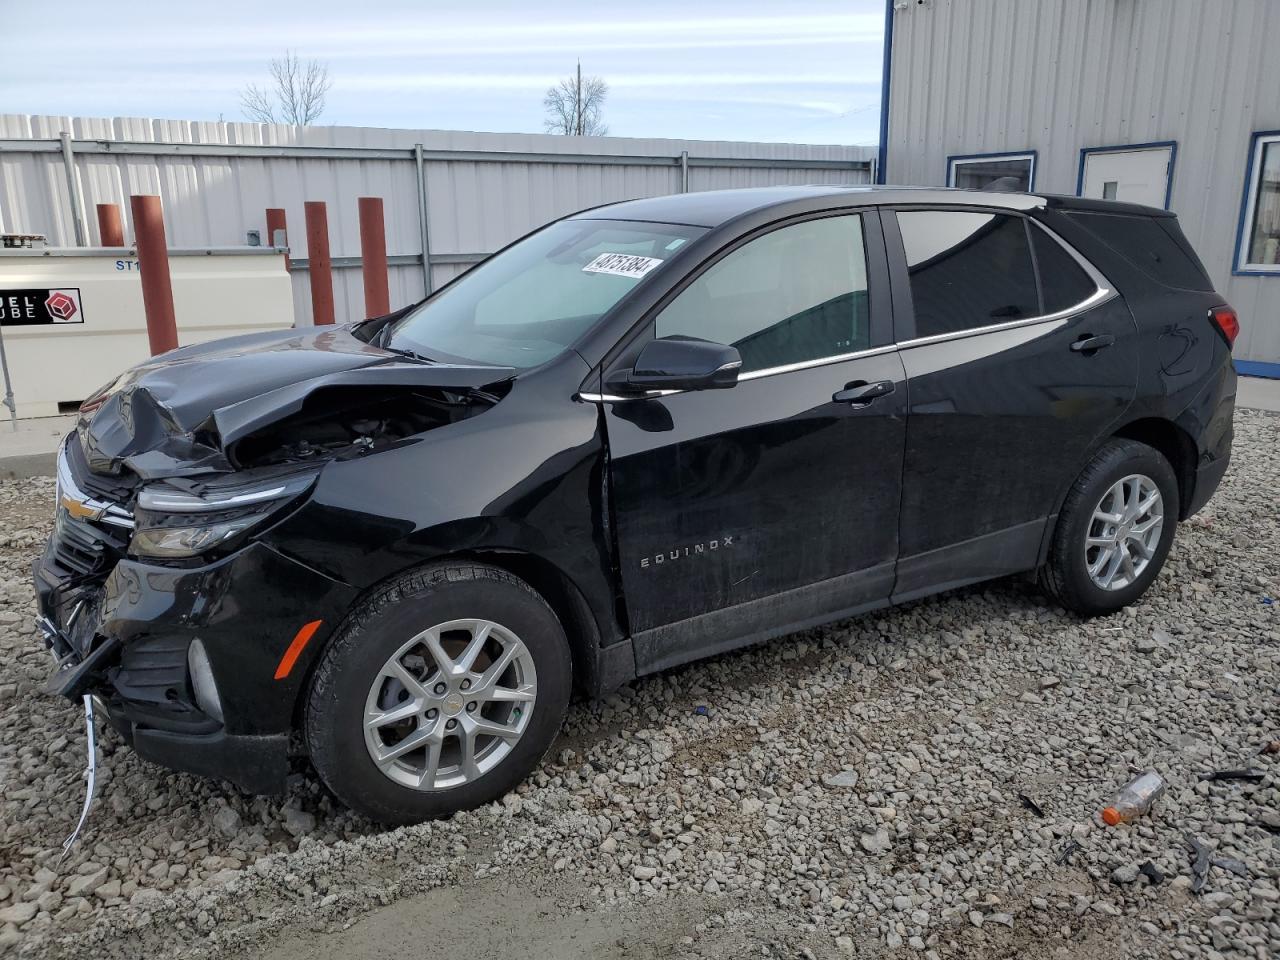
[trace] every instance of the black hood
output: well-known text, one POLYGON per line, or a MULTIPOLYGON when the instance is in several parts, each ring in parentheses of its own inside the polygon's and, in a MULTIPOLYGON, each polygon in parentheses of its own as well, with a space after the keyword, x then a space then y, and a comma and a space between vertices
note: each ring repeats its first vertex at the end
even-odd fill
POLYGON ((145 478, 232 470, 226 449, 236 440, 300 410, 310 394, 328 387, 362 388, 429 387, 467 391, 506 380, 515 373, 511 368, 430 363, 374 346, 353 335, 351 326, 251 334, 176 349, 130 369, 84 404, 77 430, 91 470, 115 474, 126 468, 145 478))

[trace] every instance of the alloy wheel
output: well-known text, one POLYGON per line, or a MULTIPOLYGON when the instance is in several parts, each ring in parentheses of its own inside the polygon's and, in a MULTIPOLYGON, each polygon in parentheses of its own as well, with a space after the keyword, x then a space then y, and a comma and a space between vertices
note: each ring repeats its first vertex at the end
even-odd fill
POLYGON ((1085 564, 1093 583, 1104 590, 1114 591, 1128 587, 1140 577, 1153 558, 1159 545, 1164 519, 1162 496, 1154 480, 1144 475, 1134 474, 1120 479, 1106 491, 1094 509, 1085 539, 1085 564))
POLYGON ((383 774, 403 786, 422 791, 441 791, 473 782, 506 759, 527 728, 538 696, 536 672, 531 652, 514 632, 499 624, 482 618, 449 621, 422 631, 403 645, 387 660, 371 684, 364 713, 364 735, 369 754, 383 774))

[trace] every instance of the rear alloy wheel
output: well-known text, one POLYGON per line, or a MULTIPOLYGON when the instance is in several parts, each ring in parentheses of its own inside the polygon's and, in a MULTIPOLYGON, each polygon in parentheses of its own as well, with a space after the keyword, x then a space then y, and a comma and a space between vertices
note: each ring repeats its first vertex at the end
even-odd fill
POLYGON ((572 667, 566 635, 553 611, 530 586, 506 571, 478 563, 460 562, 428 566, 406 573, 357 606, 324 652, 310 685, 305 712, 305 736, 312 763, 330 789, 351 808, 385 824, 405 824, 443 816, 496 800, 521 782, 541 760, 561 727, 572 687, 572 667))
POLYGON ((1116 438, 1105 443, 1073 484, 1060 510, 1047 560, 1040 572, 1040 581, 1045 590, 1066 608, 1088 617, 1113 612, 1138 599, 1156 578, 1167 556, 1177 527, 1178 486, 1172 467, 1160 452, 1138 441, 1116 438))
POLYGON ((1084 546, 1086 567, 1094 583, 1104 590, 1121 590, 1137 581, 1153 558, 1160 542, 1164 519, 1162 494, 1153 479, 1143 475, 1135 474, 1123 478, 1110 487, 1094 509, 1084 546))

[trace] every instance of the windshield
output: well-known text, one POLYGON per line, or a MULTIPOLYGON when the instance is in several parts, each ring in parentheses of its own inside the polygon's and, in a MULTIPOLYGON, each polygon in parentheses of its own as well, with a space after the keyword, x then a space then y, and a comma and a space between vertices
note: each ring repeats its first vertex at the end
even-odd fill
POLYGON ((560 354, 645 277, 657 270, 684 245, 706 231, 702 228, 680 225, 598 220, 567 220, 554 223, 477 266, 395 324, 385 344, 443 362, 469 362, 524 368, 536 366, 560 354))

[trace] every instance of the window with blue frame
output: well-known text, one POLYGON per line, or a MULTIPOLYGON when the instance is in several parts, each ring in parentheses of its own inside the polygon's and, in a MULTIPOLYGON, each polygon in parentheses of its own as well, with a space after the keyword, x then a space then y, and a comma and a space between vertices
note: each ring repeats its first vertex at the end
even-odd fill
POLYGON ((1250 153, 1249 172, 1243 205, 1236 262, 1236 272, 1251 273, 1280 274, 1280 131, 1254 134, 1250 153))
POLYGON ((947 185, 952 187, 1010 192, 1028 192, 1033 188, 1036 156, 1034 151, 1027 152, 953 156, 948 158, 947 185))

